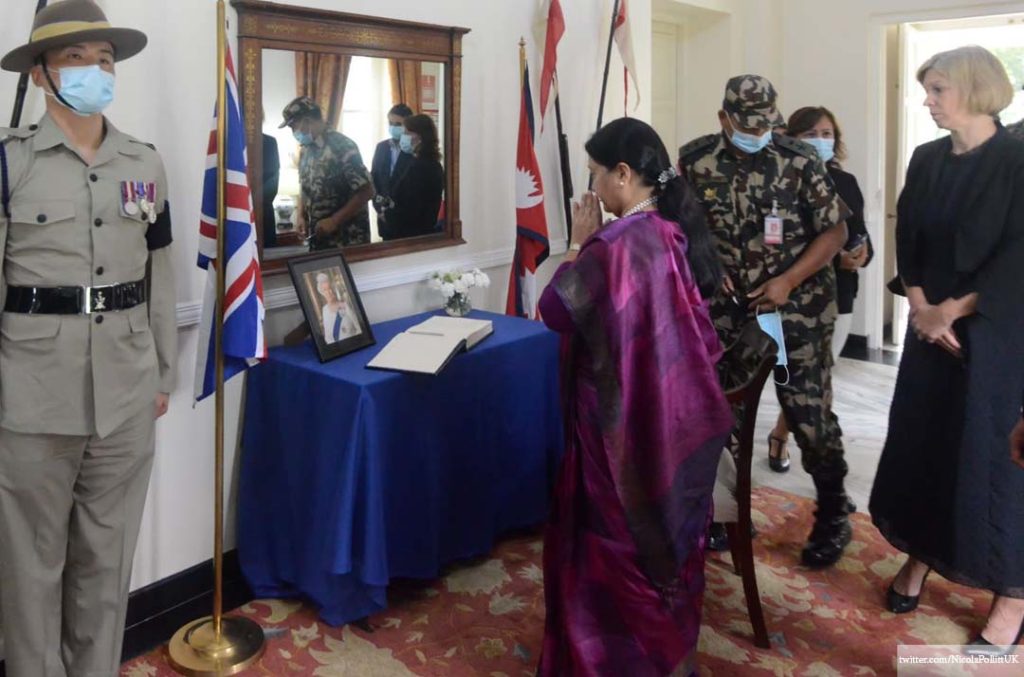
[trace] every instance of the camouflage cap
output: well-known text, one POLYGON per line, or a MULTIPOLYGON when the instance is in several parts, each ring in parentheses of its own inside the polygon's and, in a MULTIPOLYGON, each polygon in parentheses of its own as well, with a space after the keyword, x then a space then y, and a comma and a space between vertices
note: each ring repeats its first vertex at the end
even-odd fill
POLYGON ((302 96, 294 99, 285 106, 282 113, 283 121, 279 126, 280 129, 291 125, 296 121, 304 117, 322 118, 322 112, 320 106, 311 98, 306 96, 302 96))
POLYGON ((785 120, 777 108, 777 92, 769 80, 759 75, 746 74, 732 77, 726 85, 722 107, 736 125, 745 129, 754 129, 765 130, 785 125, 785 120))

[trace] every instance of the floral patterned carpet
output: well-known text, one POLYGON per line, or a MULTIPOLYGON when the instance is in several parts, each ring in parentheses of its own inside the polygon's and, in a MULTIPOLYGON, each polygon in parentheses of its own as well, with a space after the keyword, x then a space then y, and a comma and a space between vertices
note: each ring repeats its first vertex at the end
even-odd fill
MULTIPOLYGON (((759 585, 773 647, 771 651, 755 649, 739 578, 733 574, 728 553, 709 555, 703 627, 700 639, 700 673, 702 677, 725 675, 788 675, 813 677, 896 674, 896 644, 960 644, 978 630, 988 610, 989 595, 930 576, 918 612, 896 617, 882 609, 883 592, 903 559, 884 541, 864 514, 854 515, 854 539, 841 563, 827 571, 811 571, 799 565, 799 554, 812 520, 812 501, 764 487, 755 491, 754 520, 759 533, 755 541, 759 585)), ((319 677, 384 677, 408 675, 522 677, 533 676, 542 635, 544 615, 540 539, 535 535, 508 537, 489 556, 454 567, 440 581, 404 582, 390 588, 390 609, 370 619, 371 633, 352 625, 336 628, 319 621, 314 610, 294 600, 257 600, 237 611, 261 623, 269 638, 264 658, 242 675, 313 675, 319 677)), ((174 674, 160 649, 124 665, 121 677, 161 677, 174 674)), ((900 674, 1024 674, 1024 658, 1021 665, 972 673, 961 667, 947 667, 941 672, 904 672, 900 674)))

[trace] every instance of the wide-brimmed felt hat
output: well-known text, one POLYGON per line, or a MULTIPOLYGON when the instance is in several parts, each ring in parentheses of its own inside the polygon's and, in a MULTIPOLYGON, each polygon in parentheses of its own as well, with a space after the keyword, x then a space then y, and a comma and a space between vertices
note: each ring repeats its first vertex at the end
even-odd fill
POLYGON ((46 7, 35 16, 29 42, 9 52, 0 61, 0 68, 9 71, 23 73, 31 69, 45 51, 83 42, 107 41, 113 45, 115 62, 124 60, 140 52, 147 44, 147 36, 139 30, 112 27, 101 9, 91 0, 61 0, 46 7))
POLYGON ((777 92, 769 80, 760 75, 746 74, 731 78, 726 86, 723 102, 723 108, 735 124, 745 129, 758 129, 765 130, 785 125, 785 120, 777 108, 777 92))

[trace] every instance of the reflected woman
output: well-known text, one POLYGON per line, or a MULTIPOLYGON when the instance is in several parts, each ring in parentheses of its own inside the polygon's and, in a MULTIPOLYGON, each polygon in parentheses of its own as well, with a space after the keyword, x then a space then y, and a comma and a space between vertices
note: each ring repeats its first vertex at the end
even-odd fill
POLYGON ((437 129, 431 117, 421 114, 405 118, 404 131, 399 142, 401 151, 411 156, 413 161, 404 164, 404 172, 397 169, 391 180, 391 198, 395 204, 382 212, 379 229, 382 239, 389 240, 426 235, 437 232, 438 218, 443 196, 445 177, 441 159, 437 129))

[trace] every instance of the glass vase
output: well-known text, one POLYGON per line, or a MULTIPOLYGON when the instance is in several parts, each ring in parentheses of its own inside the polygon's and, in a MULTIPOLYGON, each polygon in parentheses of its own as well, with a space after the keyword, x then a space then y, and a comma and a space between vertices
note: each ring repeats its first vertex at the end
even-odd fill
POLYGON ((446 301, 444 308, 448 315, 456 317, 462 317, 468 314, 472 309, 471 302, 468 294, 457 292, 446 301))

